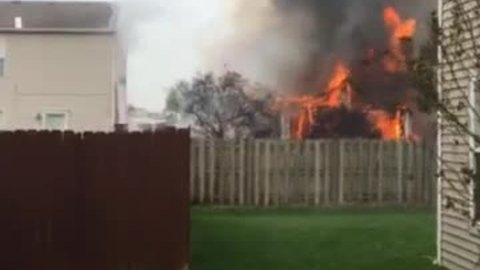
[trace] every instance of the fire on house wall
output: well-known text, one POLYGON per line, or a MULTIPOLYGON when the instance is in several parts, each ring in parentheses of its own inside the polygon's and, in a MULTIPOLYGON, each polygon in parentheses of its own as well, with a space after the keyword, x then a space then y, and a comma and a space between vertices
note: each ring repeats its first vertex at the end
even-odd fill
POLYGON ((278 98, 273 108, 283 113, 283 124, 289 126, 288 130, 283 130, 283 137, 298 138, 321 137, 325 138, 346 137, 380 138, 385 140, 418 139, 417 135, 412 133, 411 122, 411 116, 412 108, 416 105, 409 99, 414 89, 403 89, 404 94, 395 101, 394 107, 387 108, 371 103, 363 97, 361 92, 358 88, 362 80, 381 80, 388 88, 388 84, 398 84, 398 79, 406 79, 408 68, 407 63, 411 55, 410 45, 416 29, 416 20, 409 18, 404 19, 394 8, 389 6, 384 9, 382 14, 385 28, 389 34, 385 51, 378 51, 373 47, 367 49, 359 67, 358 63, 350 64, 337 59, 332 70, 331 75, 324 87, 313 93, 299 95, 294 92, 290 95, 278 98), (355 71, 362 68, 362 72, 355 71), (353 69, 350 65, 356 65, 353 69))

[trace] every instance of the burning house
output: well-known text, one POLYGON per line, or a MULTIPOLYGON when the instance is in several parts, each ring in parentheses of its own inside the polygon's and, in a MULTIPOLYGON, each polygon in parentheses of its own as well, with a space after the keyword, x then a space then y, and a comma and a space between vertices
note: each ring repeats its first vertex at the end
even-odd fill
POLYGON ((281 114, 282 137, 294 139, 325 138, 371 138, 388 140, 409 139, 419 139, 433 136, 433 129, 427 128, 432 118, 419 112, 416 105, 417 90, 411 86, 411 61, 416 51, 415 45, 423 44, 428 35, 427 21, 436 4, 434 0, 371 0, 367 1, 349 0, 262 0, 254 3, 239 1, 235 9, 234 35, 205 55, 220 70, 225 64, 249 78, 267 85, 276 90, 276 99, 271 109, 281 114))
POLYGON ((412 54, 411 44, 416 28, 416 21, 410 18, 405 19, 392 7, 384 7, 382 19, 388 36, 386 37, 383 52, 373 47, 367 49, 364 53, 364 58, 348 62, 336 60, 330 73, 330 77, 315 91, 304 94, 298 94, 295 90, 285 96, 279 97, 274 105, 274 109, 281 111, 283 128, 282 137, 287 138, 379 138, 387 140, 414 139, 415 135, 412 130, 412 109, 415 105, 410 97, 414 95, 413 89, 408 89, 408 64, 412 54), (379 88, 383 93, 375 92, 379 88))

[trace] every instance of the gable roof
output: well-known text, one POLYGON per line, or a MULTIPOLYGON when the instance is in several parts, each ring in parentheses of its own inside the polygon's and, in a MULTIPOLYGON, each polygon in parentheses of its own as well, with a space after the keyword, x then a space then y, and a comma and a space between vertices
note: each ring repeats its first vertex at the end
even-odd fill
POLYGON ((31 1, 20 1, 4 1, 0 2, 0 32, 111 32, 115 31, 116 17, 116 10, 114 4, 110 2, 63 2, 31 1), (15 17, 21 17, 22 23, 22 28, 15 28, 15 17))

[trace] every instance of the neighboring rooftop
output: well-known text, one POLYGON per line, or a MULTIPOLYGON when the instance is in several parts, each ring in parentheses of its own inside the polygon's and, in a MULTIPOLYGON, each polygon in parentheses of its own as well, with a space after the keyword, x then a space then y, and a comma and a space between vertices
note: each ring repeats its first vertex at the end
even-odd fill
POLYGON ((61 31, 114 31, 116 22, 116 15, 114 3, 108 2, 62 2, 40 1, 0 1, 0 31, 10 31, 14 32, 27 31, 61 31), (17 21, 21 19, 21 27, 15 27, 17 21))

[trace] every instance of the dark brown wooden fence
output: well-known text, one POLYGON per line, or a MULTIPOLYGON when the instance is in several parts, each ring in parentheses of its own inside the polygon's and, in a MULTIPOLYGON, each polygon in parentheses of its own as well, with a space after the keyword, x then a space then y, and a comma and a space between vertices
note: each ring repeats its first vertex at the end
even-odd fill
POLYGON ((44 133, 32 132, 0 133, 0 269, 55 270, 90 270, 151 269, 182 270, 189 264, 189 158, 190 141, 188 132, 171 130, 160 133, 130 134, 126 133, 104 134, 44 133))

